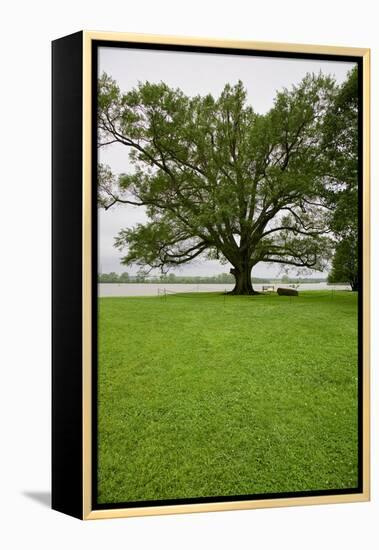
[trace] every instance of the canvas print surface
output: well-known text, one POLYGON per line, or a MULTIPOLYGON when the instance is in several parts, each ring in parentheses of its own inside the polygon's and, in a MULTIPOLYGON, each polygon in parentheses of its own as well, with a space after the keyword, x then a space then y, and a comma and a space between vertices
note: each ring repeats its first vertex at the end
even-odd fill
POLYGON ((360 301, 361 297, 360 224, 360 69, 357 62, 342 59, 202 51, 180 51, 112 45, 97 48, 97 252, 96 461, 94 489, 98 505, 188 502, 310 494, 331 494, 361 491, 360 450, 360 301))

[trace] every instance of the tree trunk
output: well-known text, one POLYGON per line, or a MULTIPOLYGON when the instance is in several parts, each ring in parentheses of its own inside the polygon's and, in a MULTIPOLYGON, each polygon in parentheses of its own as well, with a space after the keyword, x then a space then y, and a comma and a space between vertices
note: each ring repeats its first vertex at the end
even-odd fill
POLYGON ((251 277, 251 267, 248 267, 244 269, 238 268, 231 268, 230 273, 234 275, 235 279, 235 286, 233 290, 228 294, 239 295, 252 295, 259 294, 259 292, 254 291, 252 284, 251 277))
POLYGON ((359 289, 359 281, 358 277, 354 278, 350 281, 350 283, 352 291, 358 291, 359 289))

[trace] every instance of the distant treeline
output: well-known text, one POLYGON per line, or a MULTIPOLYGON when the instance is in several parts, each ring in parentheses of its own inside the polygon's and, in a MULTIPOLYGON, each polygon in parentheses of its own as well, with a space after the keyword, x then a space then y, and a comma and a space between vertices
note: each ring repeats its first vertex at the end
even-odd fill
MULTIPOLYGON (((142 274, 130 275, 126 272, 119 274, 113 272, 109 273, 103 273, 98 275, 98 283, 153 283, 188 284, 233 284, 235 281, 233 274, 226 273, 210 276, 185 276, 172 274, 157 276, 146 276, 142 274)), ((286 284, 291 283, 312 283, 325 282, 327 278, 292 278, 284 274, 281 278, 252 278, 252 283, 270 283, 275 284, 282 283, 286 284)))

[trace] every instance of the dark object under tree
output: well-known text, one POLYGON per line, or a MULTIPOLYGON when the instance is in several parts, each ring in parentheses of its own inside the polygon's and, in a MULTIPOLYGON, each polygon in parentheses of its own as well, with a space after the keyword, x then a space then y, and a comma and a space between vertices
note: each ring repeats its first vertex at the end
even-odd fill
POLYGON ((279 288, 277 289, 277 293, 278 295, 291 296, 298 296, 298 294, 299 294, 297 290, 290 288, 279 288))

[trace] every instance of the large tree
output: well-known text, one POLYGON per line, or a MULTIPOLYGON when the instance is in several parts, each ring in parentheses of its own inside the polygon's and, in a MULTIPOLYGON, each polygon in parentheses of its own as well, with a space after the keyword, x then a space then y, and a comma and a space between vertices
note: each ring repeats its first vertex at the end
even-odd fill
POLYGON ((326 191, 325 197, 333 213, 331 227, 336 243, 331 272, 329 278, 330 282, 349 282, 353 290, 359 290, 359 248, 358 244, 359 230, 358 218, 359 168, 359 99, 358 71, 356 66, 349 74, 345 82, 341 85, 329 107, 324 123, 323 136, 323 149, 327 160, 329 177, 332 184, 326 191))
POLYGON ((107 209, 121 203, 146 207, 148 222, 120 231, 115 245, 127 251, 123 259, 125 265, 136 264, 145 268, 159 268, 163 271, 190 261, 202 255, 232 264, 235 278, 234 294, 252 294, 251 269, 260 261, 314 269, 323 269, 330 252, 330 210, 325 197, 325 188, 330 184, 322 157, 322 131, 326 115, 337 88, 332 78, 321 75, 308 75, 297 85, 277 93, 272 109, 264 115, 255 113, 247 101, 247 94, 241 82, 233 86, 227 83, 217 100, 212 95, 188 97, 180 90, 171 88, 164 83, 141 83, 128 93, 122 93, 114 80, 104 73, 99 80, 98 109, 99 148, 118 143, 128 151, 125 174, 114 175, 108 166, 99 166, 99 205, 107 209))
POLYGON ((328 277, 328 282, 333 283, 349 283, 353 292, 358 290, 359 277, 358 258, 358 242, 354 239, 343 239, 337 243, 333 259, 332 268, 328 277))

